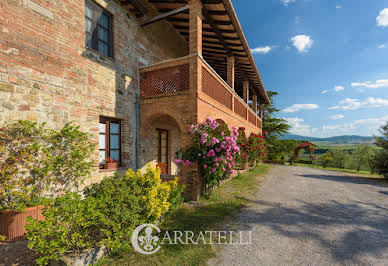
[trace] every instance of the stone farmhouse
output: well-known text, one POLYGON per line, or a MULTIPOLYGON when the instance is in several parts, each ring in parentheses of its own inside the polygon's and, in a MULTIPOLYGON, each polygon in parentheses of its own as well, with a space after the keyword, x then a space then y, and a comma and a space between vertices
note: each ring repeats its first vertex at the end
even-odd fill
POLYGON ((186 197, 197 200, 201 186, 201 181, 196 166, 180 166, 174 163, 174 152, 191 144, 191 136, 188 132, 190 125, 203 121, 210 117, 226 124, 229 128, 242 126, 246 128, 246 133, 261 133, 262 123, 262 104, 268 104, 269 100, 237 16, 230 0, 1 0, 0 5, 0 126, 9 121, 21 119, 47 123, 49 127, 59 129, 67 122, 74 121, 82 130, 90 133, 98 145, 93 156, 96 163, 94 176, 90 182, 97 182, 104 177, 112 174, 111 170, 103 169, 104 161, 109 157, 120 163, 117 170, 140 169, 150 162, 161 167, 164 179, 177 175, 186 186, 186 197))

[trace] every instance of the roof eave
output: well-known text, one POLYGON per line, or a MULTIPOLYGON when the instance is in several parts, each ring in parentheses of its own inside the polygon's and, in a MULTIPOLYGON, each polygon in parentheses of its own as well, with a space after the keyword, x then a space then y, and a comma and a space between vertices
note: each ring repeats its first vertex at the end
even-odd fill
POLYGON ((232 3, 231 0, 223 0, 224 5, 230 15, 230 18, 234 26, 236 27, 238 36, 239 36, 246 51, 248 55, 248 58, 255 71, 255 73, 260 84, 260 92, 266 104, 270 104, 270 100, 267 94, 254 59, 242 28, 234 8, 232 3))

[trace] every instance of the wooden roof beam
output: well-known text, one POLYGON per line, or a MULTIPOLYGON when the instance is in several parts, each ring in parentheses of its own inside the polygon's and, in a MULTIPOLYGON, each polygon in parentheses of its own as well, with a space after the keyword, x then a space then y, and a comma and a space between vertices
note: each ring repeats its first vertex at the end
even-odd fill
POLYGON ((148 13, 148 9, 138 0, 126 0, 124 1, 120 1, 122 5, 130 4, 134 7, 140 12, 145 15, 146 14, 148 13))
POLYGON ((166 13, 162 14, 159 15, 154 17, 147 20, 142 23, 141 24, 142 28, 143 27, 147 25, 151 24, 164 19, 170 16, 175 15, 179 13, 184 12, 184 11, 189 10, 189 5, 185 5, 185 6, 172 10, 166 13))

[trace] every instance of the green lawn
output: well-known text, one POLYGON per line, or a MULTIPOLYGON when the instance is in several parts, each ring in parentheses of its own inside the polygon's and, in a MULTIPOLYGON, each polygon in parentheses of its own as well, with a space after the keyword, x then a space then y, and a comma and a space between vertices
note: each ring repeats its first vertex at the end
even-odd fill
MULTIPOLYGON (((232 179, 222 185, 216 189, 210 199, 201 198, 199 202, 200 207, 195 207, 185 204, 176 210, 169 213, 165 218, 158 226, 163 231, 172 231, 176 230, 183 231, 192 231, 195 233, 201 231, 222 230, 226 220, 232 217, 244 206, 248 203, 248 198, 251 197, 258 188, 260 184, 261 176, 267 172, 270 167, 268 164, 263 164, 232 179)), ((119 255, 112 257, 105 258, 99 261, 99 265, 205 265, 209 258, 216 256, 216 252, 211 245, 164 245, 156 254, 150 255, 144 255, 134 252, 119 255)))
POLYGON ((372 174, 368 171, 359 171, 351 169, 332 168, 331 167, 325 168, 321 167, 323 166, 305 164, 299 163, 295 163, 292 165, 297 166, 308 167, 312 168, 316 168, 324 170, 335 171, 349 173, 356 174, 361 176, 378 178, 382 178, 382 176, 377 174, 372 174))

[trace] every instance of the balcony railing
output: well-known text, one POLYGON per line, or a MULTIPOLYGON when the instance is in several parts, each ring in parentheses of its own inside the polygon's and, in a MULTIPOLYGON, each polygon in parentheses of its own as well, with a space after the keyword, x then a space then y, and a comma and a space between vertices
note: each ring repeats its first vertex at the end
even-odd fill
MULTIPOLYGON (((165 61, 151 66, 145 67, 140 70, 141 76, 141 88, 140 93, 141 97, 145 98, 165 96, 170 96, 175 94, 188 93, 190 89, 190 62, 191 56, 165 61)), ((242 118, 248 121, 252 124, 260 128, 262 122, 260 117, 256 115, 252 109, 241 98, 211 67, 208 63, 201 58, 202 74, 202 92, 242 118)))

